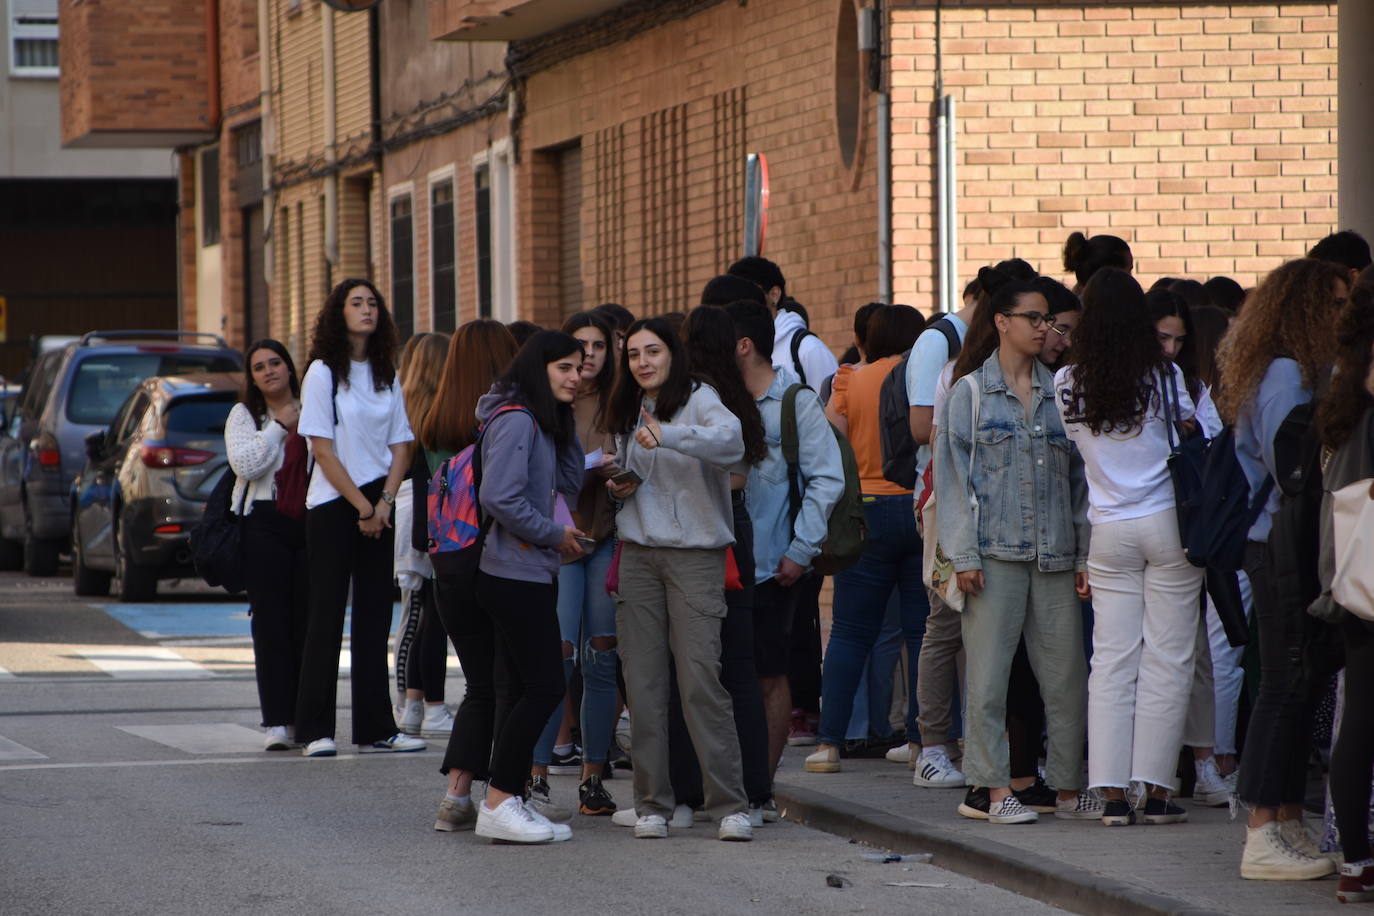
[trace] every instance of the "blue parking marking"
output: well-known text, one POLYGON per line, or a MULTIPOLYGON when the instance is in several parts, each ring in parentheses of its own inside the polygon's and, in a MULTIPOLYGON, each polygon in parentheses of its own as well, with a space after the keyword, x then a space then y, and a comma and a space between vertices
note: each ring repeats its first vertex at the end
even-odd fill
MULTIPOLYGON (((250 637, 249 604, 237 602, 153 603, 144 604, 111 602, 93 605, 147 638, 158 638, 192 636, 211 637, 250 637)), ((393 626, 399 614, 400 605, 393 605, 393 626)), ((351 624, 350 615, 346 613, 344 633, 348 632, 351 624)))

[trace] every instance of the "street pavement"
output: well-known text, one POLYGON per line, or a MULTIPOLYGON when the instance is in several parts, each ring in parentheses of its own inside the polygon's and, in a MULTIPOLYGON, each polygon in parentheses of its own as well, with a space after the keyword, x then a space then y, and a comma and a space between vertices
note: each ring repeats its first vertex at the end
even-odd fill
MULTIPOLYGON (((7 572, 0 575, 0 914, 246 913, 527 913, 804 914, 907 912, 1036 914, 1058 912, 1054 907, 935 865, 870 862, 873 848, 786 821, 759 830, 752 845, 719 843, 711 825, 701 824, 659 842, 640 842, 605 818, 575 817, 573 842, 536 848, 494 847, 470 834, 436 834, 431 825, 445 781, 439 773, 441 742, 418 754, 357 756, 348 742, 348 681, 340 679, 340 757, 313 761, 293 752, 262 752, 245 608, 202 587, 163 584, 160 600, 137 606, 73 597, 68 579, 37 580, 7 572)), ((575 800, 576 778, 554 776, 554 799, 568 804, 575 800)), ((620 804, 630 804, 630 780, 624 774, 607 784, 620 804)), ((462 675, 451 658, 448 699, 462 697, 462 675)))

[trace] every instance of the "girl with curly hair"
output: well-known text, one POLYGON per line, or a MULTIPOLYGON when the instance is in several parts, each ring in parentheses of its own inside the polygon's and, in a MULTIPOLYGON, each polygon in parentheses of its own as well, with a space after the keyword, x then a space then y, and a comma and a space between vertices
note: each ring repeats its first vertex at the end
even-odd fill
POLYGON ((1060 415, 1085 464, 1091 531, 1087 567, 1094 612, 1092 664, 1088 688, 1089 782, 1106 796, 1102 822, 1110 827, 1134 823, 1135 811, 1125 792, 1136 781, 1148 788, 1143 821, 1163 825, 1187 820, 1185 811, 1170 800, 1193 672, 1202 570, 1189 564, 1182 549, 1169 470, 1171 407, 1166 412, 1165 399, 1177 402, 1178 419, 1191 421, 1195 410, 1183 373, 1165 358, 1143 290, 1127 272, 1109 267, 1098 270, 1083 291, 1083 317, 1075 333, 1070 365, 1057 372, 1055 384, 1060 415))
POLYGON ((309 440, 315 461, 307 490, 307 540, 311 587, 309 619, 297 701, 296 737, 309 757, 335 756, 335 696, 345 607, 352 584, 352 738, 362 752, 419 751, 426 742, 398 731, 388 690, 387 642, 391 621, 391 594, 394 533, 390 521, 395 496, 409 466, 413 439, 395 367, 396 331, 382 296, 368 280, 347 279, 335 287, 319 312, 303 385, 299 432, 309 440))
POLYGON ((1338 346, 1337 321, 1348 294, 1347 271, 1339 265, 1308 258, 1290 261, 1273 270, 1247 299, 1245 309, 1235 318, 1219 352, 1221 387, 1218 404, 1224 418, 1234 422, 1236 455, 1250 483, 1252 500, 1267 498, 1266 504, 1249 531, 1243 567, 1252 585, 1260 658, 1260 686, 1248 729, 1236 794, 1250 812, 1241 876, 1255 879, 1301 879, 1322 877, 1332 871, 1330 860, 1322 858, 1302 822, 1314 698, 1302 654, 1305 608, 1277 600, 1268 547, 1273 517, 1279 506, 1278 480, 1284 479, 1276 461, 1275 436, 1292 410, 1313 400, 1314 393, 1328 376, 1338 346))

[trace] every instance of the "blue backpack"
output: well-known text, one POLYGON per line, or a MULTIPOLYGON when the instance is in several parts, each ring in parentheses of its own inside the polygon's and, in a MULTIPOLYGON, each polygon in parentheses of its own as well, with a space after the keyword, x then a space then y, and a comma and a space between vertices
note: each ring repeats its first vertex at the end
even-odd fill
POLYGON ((1189 522, 1183 544, 1188 560, 1195 566, 1224 571, 1235 571, 1242 568, 1248 533, 1266 504, 1274 485, 1273 477, 1267 475, 1252 503, 1249 482, 1236 454, 1233 429, 1227 427, 1211 440, 1202 462, 1200 483, 1190 500, 1189 522))

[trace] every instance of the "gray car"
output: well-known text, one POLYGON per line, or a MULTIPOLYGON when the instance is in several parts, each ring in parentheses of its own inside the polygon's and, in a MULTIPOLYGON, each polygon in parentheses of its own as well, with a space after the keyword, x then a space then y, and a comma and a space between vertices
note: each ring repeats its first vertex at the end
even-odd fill
POLYGON ((22 567, 32 576, 54 575, 69 542, 71 484, 86 462, 85 439, 91 432, 108 427, 133 389, 146 377, 243 370, 242 356, 216 335, 169 331, 94 332, 40 356, 31 371, 17 410, 0 435, 0 570, 22 567))
POLYGON ((77 595, 106 595, 114 579, 117 596, 124 601, 147 600, 155 595, 158 579, 194 576, 189 549, 189 534, 204 512, 205 503, 228 466, 224 436, 225 422, 244 382, 241 373, 216 373, 181 377, 151 378, 140 383, 119 410, 109 428, 92 432, 87 438, 87 463, 72 487, 69 511, 74 586, 77 595))

